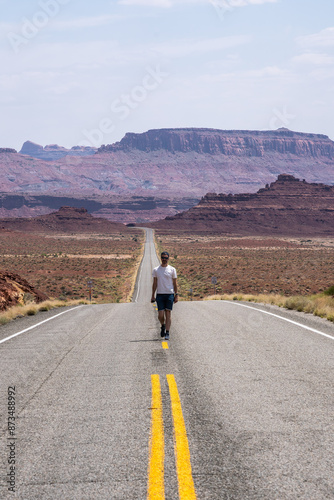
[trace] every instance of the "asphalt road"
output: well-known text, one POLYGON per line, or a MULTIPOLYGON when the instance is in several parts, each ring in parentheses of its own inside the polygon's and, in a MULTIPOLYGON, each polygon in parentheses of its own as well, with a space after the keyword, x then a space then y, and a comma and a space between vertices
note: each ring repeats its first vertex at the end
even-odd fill
POLYGON ((272 307, 219 301, 181 302, 175 305, 170 342, 161 342, 155 306, 150 303, 151 285, 151 267, 157 263, 149 233, 133 303, 85 306, 42 313, 35 317, 23 318, 0 328, 0 413, 1 433, 0 498, 25 500, 48 499, 183 499, 270 499, 334 499, 334 438, 333 409, 334 325, 321 319, 272 307), (9 491, 11 477, 16 492, 9 491))

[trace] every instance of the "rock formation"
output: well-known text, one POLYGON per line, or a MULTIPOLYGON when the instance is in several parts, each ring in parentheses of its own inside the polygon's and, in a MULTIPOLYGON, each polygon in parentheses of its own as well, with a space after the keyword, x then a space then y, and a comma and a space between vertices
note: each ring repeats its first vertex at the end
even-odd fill
POLYGON ((17 274, 0 271, 0 311, 4 311, 10 307, 20 304, 23 305, 26 300, 27 295, 38 303, 48 299, 48 297, 40 291, 36 290, 34 286, 30 285, 27 281, 17 274))
MULTIPOLYGON (((68 155, 55 161, 32 162, 30 156, 8 155, 0 155, 0 164, 4 178, 3 192, 21 192, 35 194, 102 194, 129 196, 151 196, 169 198, 191 197, 200 199, 207 192, 220 190, 227 192, 254 192, 266 183, 274 181, 278 174, 285 172, 295 176, 304 178, 309 182, 321 182, 329 184, 334 180, 334 142, 324 135, 293 132, 286 129, 274 131, 228 131, 209 129, 160 129, 138 134, 128 133, 120 142, 107 146, 102 146, 95 155, 77 157, 68 155)), ((20 152, 48 155, 47 149, 28 143, 28 149, 24 148, 20 152)))
POLYGON ((334 158, 334 144, 327 136, 318 134, 307 134, 294 132, 284 128, 273 131, 233 131, 210 129, 193 129, 168 129, 150 130, 142 134, 128 133, 120 142, 99 148, 99 152, 127 151, 136 149, 147 152, 161 150, 186 153, 192 151, 203 154, 249 157, 262 157, 269 152, 274 152, 282 154, 291 154, 299 156, 334 158))
POLYGON ((16 153, 18 152, 14 149, 10 148, 0 148, 0 154, 3 153, 16 153))
POLYGON ((199 202, 200 198, 170 198, 147 196, 117 196, 95 195, 93 199, 89 197, 80 197, 41 195, 35 195, 13 194, 0 193, 0 218, 13 217, 34 217, 44 215, 60 209, 63 205, 74 207, 84 207, 91 214, 95 217, 102 217, 114 222, 129 223, 129 222, 140 223, 150 222, 154 220, 159 220, 167 216, 186 210, 199 202))
POLYGON ((199 204, 185 212, 176 215, 159 222, 151 224, 154 228, 211 231, 229 234, 252 235, 273 235, 314 236, 334 236, 334 186, 305 182, 287 174, 280 174, 276 181, 255 193, 239 194, 221 194, 209 193, 203 197, 199 204))
POLYGON ((102 218, 93 217, 85 208, 65 207, 61 207, 58 211, 38 217, 30 218, 6 218, 0 219, 0 227, 5 230, 11 230, 29 232, 40 232, 47 233, 60 232, 64 233, 68 232, 73 233, 112 233, 117 231, 124 230, 125 226, 122 224, 114 223, 102 218))
MULTIPOLYGON (((282 171, 311 183, 334 184, 334 143, 327 136, 294 132, 284 129, 273 131, 229 131, 210 129, 155 129, 141 134, 128 133, 121 141, 111 145, 101 147, 97 153, 89 156, 73 156, 78 147, 66 150, 55 145, 44 147, 27 142, 21 151, 25 155, 6 152, 0 154, 1 192, 10 195, 39 196, 36 213, 45 213, 56 206, 42 204, 42 196, 86 199, 88 211, 92 211, 87 202, 102 203, 101 214, 111 219, 127 222, 156 220, 164 215, 174 215, 176 204, 181 210, 189 207, 189 199, 196 201, 209 192, 244 193, 254 193, 264 185, 273 182, 282 171), (115 196, 119 197, 124 208, 115 207, 115 196), (141 197, 143 210, 138 210, 139 204, 134 197, 141 197), (50 161, 54 154, 59 159, 50 161), (144 209, 151 204, 151 210, 144 209), (28 155, 41 156, 36 158, 28 155), (109 201, 112 207, 107 207, 109 201)), ((34 215, 33 209, 29 212, 29 206, 23 203, 22 208, 13 209, 12 215, 34 215)))
POLYGON ((31 157, 38 158, 47 161, 53 161, 68 156, 87 156, 92 155, 96 152, 97 148, 92 147, 76 146, 71 148, 70 150, 56 144, 48 145, 44 147, 38 144, 34 143, 30 141, 26 141, 23 145, 20 151, 20 154, 27 155, 31 157))

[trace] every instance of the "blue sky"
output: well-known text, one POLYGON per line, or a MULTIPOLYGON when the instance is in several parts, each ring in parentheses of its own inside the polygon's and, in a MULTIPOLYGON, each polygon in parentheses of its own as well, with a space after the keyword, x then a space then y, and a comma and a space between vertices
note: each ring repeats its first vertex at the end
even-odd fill
POLYGON ((126 132, 142 132, 154 128, 195 127, 264 130, 286 127, 292 130, 325 134, 334 139, 334 0, 159 0, 37 0, 0 0, 1 17, 0 26, 0 100, 1 112, 0 147, 20 148, 26 139, 43 145, 55 143, 68 147, 80 144, 98 146, 120 140, 126 132))

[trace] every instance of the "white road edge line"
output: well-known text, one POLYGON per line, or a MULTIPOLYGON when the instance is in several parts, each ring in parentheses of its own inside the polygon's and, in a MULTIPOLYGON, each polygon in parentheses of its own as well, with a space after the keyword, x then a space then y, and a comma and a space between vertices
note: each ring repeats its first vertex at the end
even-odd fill
POLYGON ((39 326, 59 316, 79 308, 84 306, 81 305, 62 312, 43 321, 38 323, 37 324, 30 327, 8 337, 0 341, 0 345, 1 344, 13 338, 22 334, 39 326))
POLYGON ((137 285, 138 283, 137 289, 136 298, 134 302, 137 303, 139 294, 140 286, 140 282, 142 271, 142 266, 145 253, 145 249, 144 248, 144 252, 141 263, 140 264, 140 270, 139 275, 137 281, 137 285))
POLYGON ((136 298, 134 301, 136 304, 138 301, 138 299, 140 287, 140 282, 142 271, 143 263, 145 255, 146 248, 148 241, 148 237, 147 239, 148 233, 146 230, 146 228, 139 228, 144 230, 145 236, 144 249, 142 257, 139 268, 139 275, 137 275, 136 279, 137 289, 136 298))
POLYGON ((264 314, 270 315, 296 325, 320 335, 324 336, 334 341, 334 337, 330 335, 324 333, 320 331, 304 325, 300 323, 294 321, 283 317, 276 314, 271 313, 258 308, 234 302, 228 302, 230 303, 234 305, 235 305, 252 309, 258 311, 262 312, 264 314))

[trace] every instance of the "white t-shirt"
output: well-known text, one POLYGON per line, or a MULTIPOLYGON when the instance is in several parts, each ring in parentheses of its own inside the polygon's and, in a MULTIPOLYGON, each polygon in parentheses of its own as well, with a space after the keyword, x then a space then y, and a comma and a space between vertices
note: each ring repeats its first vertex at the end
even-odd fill
POLYGON ((174 293, 173 278, 177 278, 176 269, 172 266, 168 265, 165 267, 161 266, 154 268, 152 274, 153 278, 157 277, 157 294, 170 294, 174 293))

